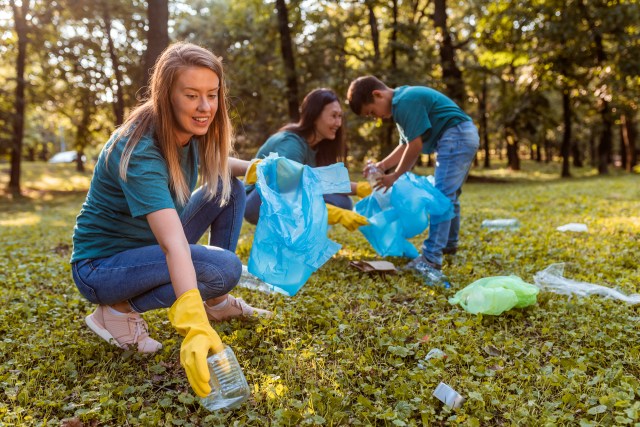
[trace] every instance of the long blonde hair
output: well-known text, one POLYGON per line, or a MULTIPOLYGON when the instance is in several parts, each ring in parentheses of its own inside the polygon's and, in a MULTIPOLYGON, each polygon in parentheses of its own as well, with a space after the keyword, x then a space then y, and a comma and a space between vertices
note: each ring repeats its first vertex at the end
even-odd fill
POLYGON ((186 205, 190 196, 189 187, 180 165, 180 145, 175 133, 177 123, 173 111, 171 100, 171 92, 180 72, 189 67, 204 67, 214 72, 219 77, 218 109, 211 125, 205 135, 195 137, 198 143, 200 174, 203 186, 210 198, 216 195, 220 179, 222 181, 221 206, 228 201, 231 191, 231 173, 228 161, 228 157, 233 148, 232 137, 232 128, 227 109, 227 98, 222 61, 211 52, 199 46, 189 43, 179 42, 171 45, 164 50, 154 65, 146 100, 136 107, 117 131, 118 135, 107 151, 107 158, 117 143, 125 137, 129 137, 122 154, 119 170, 120 176, 126 182, 126 174, 131 155, 136 145, 147 132, 153 130, 159 144, 160 150, 167 163, 170 177, 170 186, 181 205, 186 205))

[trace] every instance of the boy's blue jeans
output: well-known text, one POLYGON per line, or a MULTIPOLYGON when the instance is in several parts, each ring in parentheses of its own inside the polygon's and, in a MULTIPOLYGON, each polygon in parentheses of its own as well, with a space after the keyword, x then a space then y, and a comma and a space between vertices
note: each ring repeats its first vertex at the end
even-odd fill
MULTIPOLYGON (((196 273, 197 285, 203 299, 207 299, 227 294, 239 281, 242 265, 235 253, 241 227, 245 204, 245 192, 243 184, 235 178, 232 181, 232 194, 227 204, 221 207, 218 195, 207 202, 203 188, 196 189, 180 216, 186 237, 190 245, 191 255, 196 273), (196 244, 209 228, 209 246, 196 244)), ((137 313, 159 308, 169 307, 177 300, 171 283, 165 255, 159 245, 152 245, 125 251, 106 258, 80 260, 72 265, 73 278, 81 294, 93 304, 110 305, 127 300, 137 313)))
POLYGON ((427 260, 438 265, 442 265, 442 249, 447 248, 457 248, 460 228, 460 208, 459 197, 461 193, 461 188, 468 174, 479 145, 479 136, 476 126, 470 121, 466 121, 446 130, 438 141, 436 149, 437 154, 435 172, 435 186, 452 201, 454 209, 454 218, 448 221, 430 225, 428 237, 423 243, 422 252, 427 260))

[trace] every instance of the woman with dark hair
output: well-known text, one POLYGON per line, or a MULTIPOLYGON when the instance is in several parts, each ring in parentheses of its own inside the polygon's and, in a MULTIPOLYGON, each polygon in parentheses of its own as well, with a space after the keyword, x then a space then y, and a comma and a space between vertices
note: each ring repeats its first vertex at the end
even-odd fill
MULTIPOLYGON (((280 156, 311 167, 327 166, 344 160, 346 156, 346 146, 344 139, 342 123, 343 114, 339 99, 333 90, 321 88, 312 91, 305 96, 300 109, 301 116, 299 122, 286 124, 276 133, 267 139, 257 152, 256 158, 261 159, 273 152, 280 156)), ((371 193, 371 188, 367 182, 351 182, 352 193, 346 194, 325 194, 324 198, 329 210, 329 223, 340 223, 350 230, 355 230, 361 225, 366 224, 366 219, 352 211, 353 204, 349 194, 356 194, 362 198, 371 193)), ((253 224, 257 224, 261 202, 260 196, 254 186, 247 186, 247 199, 244 216, 247 221, 253 224)))

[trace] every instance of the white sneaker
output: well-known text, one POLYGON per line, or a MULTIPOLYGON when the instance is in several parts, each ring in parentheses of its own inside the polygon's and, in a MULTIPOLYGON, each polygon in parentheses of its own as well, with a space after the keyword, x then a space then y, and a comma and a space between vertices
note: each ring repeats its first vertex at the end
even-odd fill
POLYGON ((230 295, 227 295, 227 303, 223 308, 217 309, 208 306, 205 301, 204 306, 209 320, 216 322, 220 322, 236 318, 250 318, 255 316, 258 317, 272 317, 273 313, 267 310, 252 307, 245 302, 242 298, 236 298, 230 295))
POLYGON ((108 306, 103 305, 99 305, 94 312, 85 318, 87 325, 97 334, 103 339, 124 349, 134 349, 142 353, 153 353, 162 348, 162 344, 155 340, 149 337, 147 324, 138 313, 132 311, 121 316, 114 314, 108 306))

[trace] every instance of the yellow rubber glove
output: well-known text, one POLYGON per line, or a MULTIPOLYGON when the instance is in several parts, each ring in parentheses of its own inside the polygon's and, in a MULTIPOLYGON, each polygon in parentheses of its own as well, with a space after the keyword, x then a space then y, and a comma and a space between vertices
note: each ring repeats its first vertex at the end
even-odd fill
POLYGON ((368 224, 367 218, 353 211, 340 208, 330 204, 326 204, 328 213, 328 225, 340 224, 350 231, 355 231, 359 227, 368 224))
POLYGON ((368 181, 360 181, 356 183, 356 195, 361 198, 364 198, 368 196, 372 193, 372 188, 368 181))
POLYGON ((186 372, 189 383, 198 396, 205 397, 212 391, 209 384, 210 376, 207 360, 210 351, 217 353, 223 350, 224 346, 219 336, 209 323, 203 304, 200 293, 198 289, 191 289, 180 296, 169 310, 169 320, 179 334, 184 336, 180 352, 180 362, 186 372))
POLYGON ((249 185, 251 184, 255 184, 257 180, 257 175, 256 168, 258 164, 263 160, 261 159, 254 159, 249 166, 245 174, 244 180, 245 184, 249 185))

